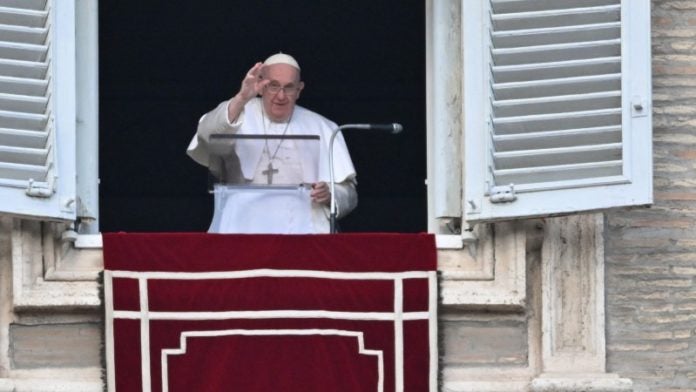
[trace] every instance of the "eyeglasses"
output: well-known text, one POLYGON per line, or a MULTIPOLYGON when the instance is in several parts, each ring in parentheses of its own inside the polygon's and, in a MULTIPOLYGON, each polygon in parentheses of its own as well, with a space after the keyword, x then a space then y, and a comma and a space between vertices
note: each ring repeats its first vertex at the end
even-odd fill
POLYGON ((300 89, 298 86, 292 85, 281 86, 280 84, 276 83, 271 83, 265 86, 266 90, 272 94, 278 94, 282 90, 286 96, 291 97, 295 96, 299 93, 300 89))

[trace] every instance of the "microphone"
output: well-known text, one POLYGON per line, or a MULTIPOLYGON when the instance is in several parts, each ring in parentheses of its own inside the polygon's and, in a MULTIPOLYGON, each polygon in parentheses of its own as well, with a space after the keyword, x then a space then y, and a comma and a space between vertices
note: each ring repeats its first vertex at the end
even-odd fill
POLYGON ((338 128, 343 129, 352 129, 371 130, 384 132, 388 132, 392 134, 396 134, 400 133, 403 129, 402 125, 398 123, 392 123, 390 124, 349 124, 343 125, 338 128))
POLYGON ((337 127, 332 133, 329 144, 329 154, 330 188, 331 195, 330 206, 330 233, 336 233, 336 228, 337 212, 335 190, 334 168, 333 155, 333 144, 336 136, 344 129, 351 129, 370 130, 388 132, 391 134, 399 134, 403 129, 402 125, 398 123, 393 123, 391 124, 345 124, 337 127))
POLYGON ((370 124, 370 129, 378 131, 383 131, 388 132, 392 134, 396 134, 400 133, 403 129, 402 125, 398 123, 394 123, 390 124, 370 124))

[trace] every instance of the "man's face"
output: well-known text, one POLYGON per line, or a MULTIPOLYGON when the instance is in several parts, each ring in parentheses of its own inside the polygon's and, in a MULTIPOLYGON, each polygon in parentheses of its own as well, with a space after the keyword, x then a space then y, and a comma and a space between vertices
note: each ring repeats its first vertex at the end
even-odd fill
POLYGON ((264 66, 262 73, 264 79, 270 80, 262 93, 263 106, 266 114, 270 119, 276 122, 284 122, 289 119, 294 109, 297 100, 304 85, 300 80, 299 70, 287 64, 272 64, 274 65, 264 66))

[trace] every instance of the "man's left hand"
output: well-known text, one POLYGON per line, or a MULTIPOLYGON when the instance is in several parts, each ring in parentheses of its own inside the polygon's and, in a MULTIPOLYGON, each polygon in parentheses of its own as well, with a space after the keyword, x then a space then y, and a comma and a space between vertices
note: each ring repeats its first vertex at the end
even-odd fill
POLYGON ((331 196, 329 185, 325 182, 318 182, 313 184, 312 185, 312 189, 310 195, 313 201, 317 203, 329 205, 331 196))

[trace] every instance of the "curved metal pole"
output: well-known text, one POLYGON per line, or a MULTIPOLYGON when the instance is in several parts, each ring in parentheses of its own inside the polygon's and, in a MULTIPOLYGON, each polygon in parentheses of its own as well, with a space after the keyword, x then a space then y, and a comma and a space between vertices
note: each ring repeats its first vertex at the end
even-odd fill
POLYGON ((333 131, 330 139, 329 148, 330 194, 330 233, 336 233, 337 208, 336 204, 335 189, 333 147, 334 141, 338 133, 345 129, 379 130, 383 131, 387 131, 393 134, 401 132, 403 128, 400 124, 396 123, 390 124, 347 124, 339 126, 333 131))
POLYGON ((330 182, 330 233, 332 234, 336 233, 336 227, 337 213, 335 193, 334 163, 333 152, 333 144, 336 136, 343 128, 343 126, 338 126, 332 133, 329 144, 329 160, 330 182))
POLYGON ((330 182, 330 233, 336 233, 337 208, 336 204, 335 189, 334 166, 333 149, 334 140, 338 133, 347 128, 365 129, 369 129, 370 126, 366 124, 345 124, 336 128, 332 133, 329 144, 329 160, 330 182))

